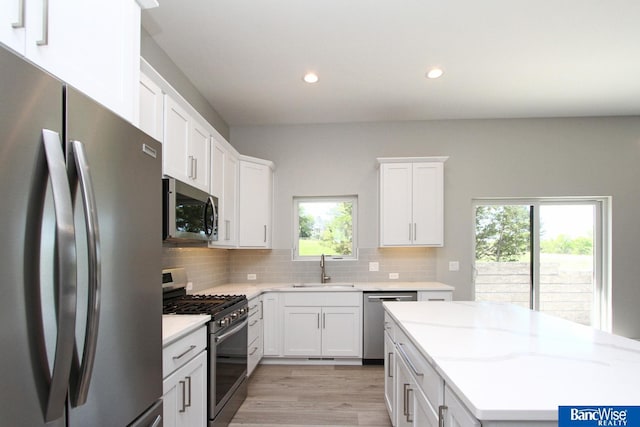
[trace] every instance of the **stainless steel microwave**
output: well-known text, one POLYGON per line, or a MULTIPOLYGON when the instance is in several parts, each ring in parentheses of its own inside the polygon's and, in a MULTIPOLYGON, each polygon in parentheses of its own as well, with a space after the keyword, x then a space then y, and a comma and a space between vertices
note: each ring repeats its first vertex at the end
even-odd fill
POLYGON ((181 182, 172 178, 163 178, 163 240, 170 242, 174 241, 197 242, 218 240, 218 199, 203 191, 181 182))

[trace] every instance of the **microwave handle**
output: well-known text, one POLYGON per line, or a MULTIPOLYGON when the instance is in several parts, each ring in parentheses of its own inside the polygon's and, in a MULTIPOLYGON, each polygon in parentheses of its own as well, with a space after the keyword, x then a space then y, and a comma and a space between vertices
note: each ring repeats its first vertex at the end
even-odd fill
POLYGON ((207 237, 211 237, 211 236, 215 230, 215 227, 217 223, 218 218, 218 214, 216 210, 216 207, 211 196, 209 196, 207 200, 206 205, 204 212, 205 233, 207 237), (211 217, 208 213, 211 208, 211 217), (209 218, 211 219, 211 223, 209 223, 209 218))

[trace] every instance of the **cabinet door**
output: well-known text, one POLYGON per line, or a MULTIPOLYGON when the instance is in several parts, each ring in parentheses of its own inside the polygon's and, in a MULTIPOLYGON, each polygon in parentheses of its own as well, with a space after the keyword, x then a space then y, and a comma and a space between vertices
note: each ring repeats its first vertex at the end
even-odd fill
POLYGON ((223 221, 220 226, 221 228, 221 238, 226 245, 233 246, 237 245, 238 225, 238 211, 237 207, 238 179, 238 159, 234 152, 228 151, 224 160, 224 188, 223 221))
POLYGON ((239 247, 270 247, 270 235, 272 184, 271 169, 265 165, 241 160, 239 164, 240 183, 239 188, 239 247))
POLYGON ((163 383, 163 415, 164 427, 202 427, 206 426, 207 416, 206 417, 207 391, 206 387, 207 381, 206 374, 207 352, 201 353, 165 379, 163 383))
POLYGON ((413 244, 418 245, 443 246, 443 164, 438 162, 431 163, 417 163, 413 164, 413 185, 412 190, 413 210, 412 214, 413 222, 413 244))
POLYGON ((360 307, 322 307, 322 356, 335 357, 361 357, 362 339, 361 327, 362 323, 360 307))
POLYGON ((280 305, 280 300, 279 293, 268 293, 263 294, 263 344, 264 356, 283 356, 282 343, 282 313, 280 305))
POLYGON ((47 8, 44 0, 25 1, 26 38, 24 52, 26 57, 53 74, 129 120, 134 121, 134 107, 137 103, 140 48, 140 9, 136 2, 131 0, 114 0, 110 1, 82 0, 49 1, 47 8))
POLYGON ((415 385, 413 385, 410 390, 410 397, 411 401, 409 418, 413 421, 413 426, 428 427, 439 427, 439 421, 437 411, 432 408, 427 399, 420 389, 415 385))
POLYGON ((448 427, 480 427, 481 423, 476 418, 472 416, 461 402, 448 386, 445 386, 444 395, 444 402, 446 406, 446 411, 444 412, 445 424, 448 427))
POLYGON ((6 45, 17 52, 24 55, 25 46, 26 22, 26 18, 24 9, 25 1, 19 0, 4 0, 0 2, 0 42, 6 45))
POLYGON ((284 307, 284 356, 322 356, 321 335, 321 309, 318 307, 284 307))
POLYGON ((189 183, 195 187, 209 193, 210 177, 210 169, 209 165, 210 155, 210 135, 206 128, 191 117, 189 133, 187 164, 187 173, 190 179, 189 183))
POLYGON ((396 398, 394 410, 395 418, 394 427, 408 427, 413 425, 410 414, 411 396, 409 391, 412 386, 412 382, 408 367, 400 355, 395 360, 395 382, 395 394, 396 398))
POLYGON ((226 153, 227 152, 224 146, 214 138, 212 138, 211 151, 211 179, 210 188, 211 194, 219 199, 219 207, 222 211, 224 204, 223 196, 224 192, 224 168, 226 153))
POLYGON ((154 138, 162 142, 163 138, 163 112, 164 96, 160 87, 146 75, 141 73, 139 89, 140 90, 139 99, 140 104, 139 109, 139 120, 138 127, 154 138))
POLYGON ((163 173, 184 182, 189 182, 189 177, 187 173, 187 159, 190 124, 190 117, 185 110, 170 97, 165 94, 165 106, 163 156, 163 173))
POLYGON ((412 243, 413 224, 412 217, 412 163, 387 163, 380 166, 380 246, 406 246, 412 243))
POLYGON ((385 362, 384 360, 385 374, 384 386, 385 402, 391 420, 394 420, 395 399, 395 377, 394 379, 395 359, 394 344, 388 332, 384 331, 384 346, 385 362))

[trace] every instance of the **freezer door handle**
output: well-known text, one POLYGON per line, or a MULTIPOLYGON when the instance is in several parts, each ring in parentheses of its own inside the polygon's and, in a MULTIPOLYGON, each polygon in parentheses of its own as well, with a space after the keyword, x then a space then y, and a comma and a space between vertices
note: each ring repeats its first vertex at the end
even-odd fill
POLYGON ((95 359, 99 324, 100 310, 101 277, 100 237, 97 214, 96 201, 89 166, 83 142, 77 141, 70 141, 70 148, 74 161, 69 164, 70 172, 74 172, 78 179, 78 187, 81 193, 82 199, 87 240, 88 282, 88 296, 86 325, 82 359, 79 365, 76 358, 74 365, 74 381, 72 381, 72 406, 80 406, 86 403, 95 359))
POLYGON ((77 294, 76 251, 73 208, 70 188, 67 177, 67 169, 59 133, 43 128, 42 133, 46 161, 51 184, 55 216, 55 241, 57 257, 57 265, 53 285, 57 292, 57 309, 56 314, 57 332, 54 358, 44 419, 48 422, 58 419, 63 416, 65 409, 65 402, 74 348, 77 294))

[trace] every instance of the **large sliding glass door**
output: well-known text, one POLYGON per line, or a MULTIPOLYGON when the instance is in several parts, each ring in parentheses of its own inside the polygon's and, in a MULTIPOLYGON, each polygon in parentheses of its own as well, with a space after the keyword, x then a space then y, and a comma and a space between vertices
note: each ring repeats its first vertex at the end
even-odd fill
POLYGON ((513 303, 561 317, 583 324, 605 329, 609 329, 608 292, 604 246, 606 229, 603 225, 607 206, 607 200, 572 200, 478 200, 474 202, 475 222, 475 252, 474 281, 475 299, 481 301, 500 301, 513 303))

